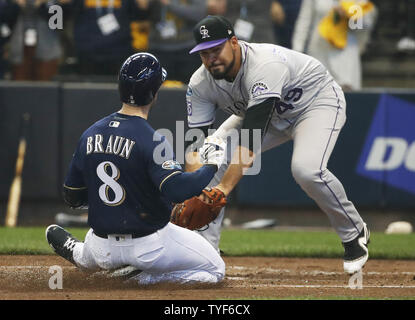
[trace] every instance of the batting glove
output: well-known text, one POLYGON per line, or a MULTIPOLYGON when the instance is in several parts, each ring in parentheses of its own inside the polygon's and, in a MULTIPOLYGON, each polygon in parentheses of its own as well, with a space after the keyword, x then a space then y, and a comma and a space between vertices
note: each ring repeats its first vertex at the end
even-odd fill
POLYGON ((204 140, 203 146, 199 150, 200 159, 201 163, 206 164, 215 164, 219 168, 226 160, 226 144, 221 138, 209 136, 204 140))

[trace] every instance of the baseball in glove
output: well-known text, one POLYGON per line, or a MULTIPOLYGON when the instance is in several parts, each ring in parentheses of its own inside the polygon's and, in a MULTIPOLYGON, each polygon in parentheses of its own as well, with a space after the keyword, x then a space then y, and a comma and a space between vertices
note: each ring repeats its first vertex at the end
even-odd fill
POLYGON ((192 230, 196 230, 201 228, 216 219, 222 207, 224 207, 227 203, 225 194, 220 190, 216 188, 206 188, 202 191, 201 195, 193 197, 181 203, 175 205, 172 211, 170 221, 179 226, 192 230))

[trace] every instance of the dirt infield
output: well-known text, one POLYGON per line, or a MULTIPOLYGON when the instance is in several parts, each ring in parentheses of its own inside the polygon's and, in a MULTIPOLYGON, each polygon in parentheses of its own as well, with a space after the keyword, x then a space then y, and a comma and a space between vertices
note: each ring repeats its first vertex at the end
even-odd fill
POLYGON ((244 257, 224 257, 227 266, 225 279, 220 285, 189 286, 165 285, 139 286, 134 283, 125 283, 119 280, 111 279, 102 273, 90 274, 81 271, 58 256, 12 256, 2 255, 0 259, 0 299, 42 299, 63 300, 96 299, 185 300, 243 299, 316 298, 326 298, 342 296, 350 297, 387 299, 392 298, 415 298, 415 261, 393 260, 369 260, 362 275, 361 290, 357 281, 352 282, 357 288, 351 289, 349 285, 350 277, 342 272, 342 259, 308 259, 286 258, 244 257), (49 289, 49 280, 52 275, 48 268, 55 265, 62 267, 63 275, 62 289, 49 289))

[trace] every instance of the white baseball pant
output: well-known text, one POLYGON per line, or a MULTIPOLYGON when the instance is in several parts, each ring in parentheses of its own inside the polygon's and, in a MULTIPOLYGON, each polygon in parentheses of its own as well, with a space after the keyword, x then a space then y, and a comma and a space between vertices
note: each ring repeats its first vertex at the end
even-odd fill
POLYGON ((196 233, 169 223, 165 227, 150 235, 144 237, 131 239, 131 236, 115 235, 109 235, 107 239, 96 236, 91 228, 88 232, 83 243, 77 243, 74 249, 74 259, 78 267, 89 270, 97 270, 101 269, 110 270, 119 268, 127 265, 135 267, 143 271, 134 278, 140 284, 151 284, 163 282, 191 283, 195 282, 216 283, 223 279, 225 272, 225 263, 218 253, 205 239, 196 233))

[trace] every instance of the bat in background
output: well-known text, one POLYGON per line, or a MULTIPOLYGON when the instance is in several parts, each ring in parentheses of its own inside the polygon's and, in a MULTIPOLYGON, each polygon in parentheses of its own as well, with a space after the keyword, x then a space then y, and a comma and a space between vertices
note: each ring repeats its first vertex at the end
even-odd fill
POLYGON ((15 227, 17 223, 17 219, 20 201, 22 184, 22 174, 26 149, 26 134, 29 126, 30 116, 29 112, 22 115, 21 124, 20 137, 18 149, 18 153, 16 163, 15 176, 10 188, 8 204, 7 208, 6 219, 5 223, 6 227, 15 227))

